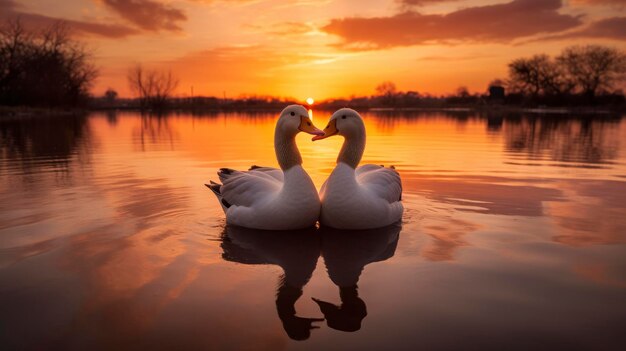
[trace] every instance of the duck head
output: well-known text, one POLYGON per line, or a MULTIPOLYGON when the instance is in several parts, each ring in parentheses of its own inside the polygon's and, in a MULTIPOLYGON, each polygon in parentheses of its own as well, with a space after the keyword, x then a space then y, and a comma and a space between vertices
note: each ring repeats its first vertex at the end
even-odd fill
POLYGON ((303 132, 317 136, 321 136, 325 133, 314 126, 308 114, 308 110, 304 107, 300 105, 290 105, 283 109, 277 123, 276 130, 288 136, 294 136, 300 132, 303 132))
POLYGON ((364 134, 365 128, 363 120, 359 113, 352 109, 348 108, 343 108, 336 111, 331 117, 327 126, 325 127, 323 135, 317 135, 313 137, 313 141, 327 138, 334 135, 340 135, 347 138, 364 134))

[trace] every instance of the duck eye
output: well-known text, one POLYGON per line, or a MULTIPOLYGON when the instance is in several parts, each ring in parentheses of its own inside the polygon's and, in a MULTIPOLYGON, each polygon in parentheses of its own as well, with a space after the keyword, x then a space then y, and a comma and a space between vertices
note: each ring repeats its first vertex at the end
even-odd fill
POLYGON ((341 115, 343 116, 340 118, 345 119, 348 117, 346 115, 341 115))
POLYGON ((293 112, 290 112, 290 114, 291 116, 295 116, 295 112, 291 111, 293 112))

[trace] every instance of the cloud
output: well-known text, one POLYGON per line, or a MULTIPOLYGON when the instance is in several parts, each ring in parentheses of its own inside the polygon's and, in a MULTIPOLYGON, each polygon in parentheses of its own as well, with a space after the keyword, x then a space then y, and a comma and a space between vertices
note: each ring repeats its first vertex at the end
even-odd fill
POLYGON ((556 40, 578 38, 610 39, 615 40, 626 40, 626 17, 613 17, 596 21, 591 23, 587 27, 566 33, 548 36, 537 40, 556 40))
POLYGON ((182 10, 151 0, 101 0, 105 5, 125 19, 145 30, 153 31, 162 30, 177 31, 181 30, 179 23, 187 20, 187 17, 182 10))
POLYGON ((92 34, 112 38, 120 38, 139 33, 136 29, 127 26, 115 24, 106 24, 102 23, 71 20, 32 13, 28 12, 20 11, 17 4, 11 0, 0 0, 0 19, 15 19, 19 18, 22 23, 29 28, 38 29, 47 27, 57 22, 62 21, 68 24, 70 28, 76 30, 78 34, 92 34))
POLYGON ((470 7, 442 15, 438 14, 424 15, 414 11, 409 11, 389 17, 375 17, 367 18, 353 17, 333 20, 320 29, 327 33, 337 35, 344 41, 338 45, 343 48, 361 50, 435 43, 478 42, 510 42, 516 39, 544 33, 554 33, 574 28, 582 24, 579 17, 559 13, 558 11, 562 6, 562 0, 515 0, 508 3, 484 6, 470 7))
MULTIPOLYGON (((289 1, 281 1, 282 4, 275 6, 278 8, 285 8, 303 6, 322 6, 332 2, 332 0, 293 0, 289 1)), ((189 0, 193 2, 208 3, 208 4, 221 3, 229 5, 235 4, 236 5, 246 5, 259 3, 264 2, 270 2, 266 0, 189 0)))
POLYGON ((425 61, 446 62, 453 62, 462 61, 464 62, 470 60, 476 60, 496 57, 493 55, 485 55, 473 54, 475 55, 455 56, 443 56, 439 55, 427 56, 421 57, 416 60, 421 61, 425 61))
POLYGON ((579 33, 580 36, 592 37, 597 38, 609 38, 613 39, 626 40, 626 17, 614 17, 597 21, 593 23, 588 27, 584 30, 579 33))
POLYGON ((164 63, 167 67, 171 67, 180 79, 182 85, 193 84, 197 91, 205 91, 214 95, 221 94, 222 90, 229 92, 236 91, 245 91, 248 86, 261 86, 267 83, 268 78, 271 78, 271 69, 285 63, 281 60, 290 61, 290 57, 284 53, 277 53, 267 48, 259 46, 232 46, 228 47, 221 47, 189 53, 179 58, 164 63))
POLYGON ((409 6, 423 6, 431 4, 435 4, 439 3, 450 2, 461 1, 459 0, 398 0, 396 1, 402 5, 409 6))
POLYGON ((235 4, 250 4, 262 2, 265 0, 191 0, 189 1, 200 3, 212 4, 216 3, 235 4))
POLYGON ((281 23, 272 23, 267 25, 245 24, 244 23, 243 28, 249 29, 253 31, 265 34, 273 35, 278 36, 291 36, 310 35, 317 34, 317 28, 313 24, 304 22, 283 22, 281 23))
MULTIPOLYGON (((312 52, 305 46, 287 46, 274 43, 273 45, 245 45, 217 47, 200 51, 187 53, 180 57, 158 63, 162 67, 172 70, 180 80, 182 91, 187 92, 190 86, 194 85, 194 91, 204 95, 221 96, 225 91, 230 98, 245 93, 291 97, 297 96, 302 97, 312 96, 317 97, 335 94, 335 82, 327 83, 337 77, 337 62, 357 54, 351 53, 323 52, 312 52)), ((344 78, 349 73, 341 73, 344 78)))
POLYGON ((206 82, 219 83, 219 85, 233 85, 240 84, 244 85, 248 82, 264 81, 268 78, 279 74, 278 70, 301 64, 313 64, 332 59, 334 57, 311 54, 302 54, 292 48, 285 50, 281 48, 257 45, 232 46, 218 47, 206 50, 189 53, 179 58, 166 62, 168 66, 174 67, 184 81, 197 81, 202 80, 206 82), (201 72, 198 72, 198 67, 202 67, 201 72))
POLYGON ((589 5, 601 5, 599 6, 606 5, 613 6, 622 7, 626 6, 626 0, 574 0, 573 2, 574 4, 589 5))

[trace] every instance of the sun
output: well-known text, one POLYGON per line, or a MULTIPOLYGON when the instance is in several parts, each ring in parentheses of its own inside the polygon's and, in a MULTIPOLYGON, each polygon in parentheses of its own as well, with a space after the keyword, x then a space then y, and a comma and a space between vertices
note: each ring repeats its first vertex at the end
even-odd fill
POLYGON ((308 105, 313 105, 314 101, 314 99, 310 97, 309 97, 305 100, 308 105))

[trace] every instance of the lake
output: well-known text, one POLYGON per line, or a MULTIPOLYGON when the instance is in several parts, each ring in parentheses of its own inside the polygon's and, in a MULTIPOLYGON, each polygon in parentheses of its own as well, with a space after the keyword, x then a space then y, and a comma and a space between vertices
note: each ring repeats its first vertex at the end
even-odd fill
MULTIPOLYGON (((365 232, 334 231, 325 229, 291 232, 264 232, 227 227, 219 203, 205 185, 221 167, 247 169, 251 164, 276 166, 272 139, 276 114, 258 113, 173 114, 167 117, 152 117, 130 112, 104 112, 78 116, 0 117, 0 344, 4 350, 87 349, 272 350, 555 350, 618 350, 626 344, 626 146, 626 121, 620 117, 511 114, 479 115, 473 112, 363 112, 368 135, 363 163, 395 165, 403 180, 405 213, 401 225, 365 232)), ((297 136, 305 167, 319 188, 331 171, 342 141, 340 137, 311 142, 309 134, 297 136)), ((331 113, 313 110, 314 123, 322 129, 331 113)))

